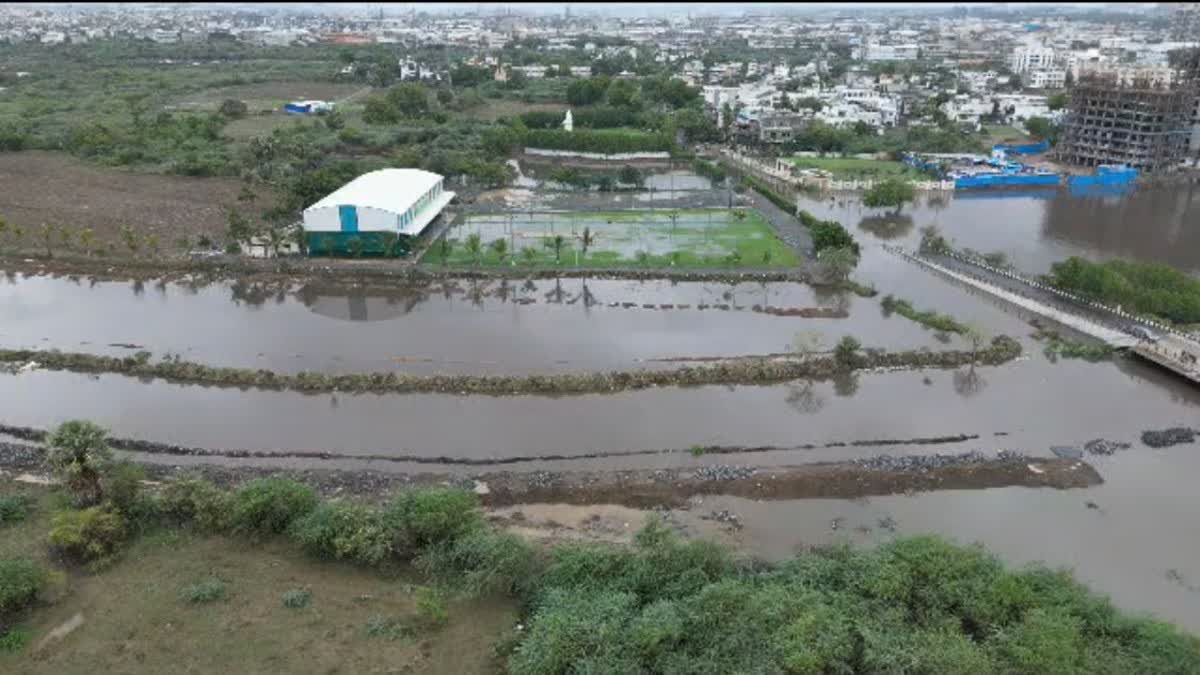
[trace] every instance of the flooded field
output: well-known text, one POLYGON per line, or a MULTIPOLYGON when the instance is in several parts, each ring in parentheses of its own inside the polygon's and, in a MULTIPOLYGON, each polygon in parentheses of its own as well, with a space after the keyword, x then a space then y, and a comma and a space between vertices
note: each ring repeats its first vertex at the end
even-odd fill
MULTIPOLYGON (((169 384, 113 375, 93 376, 40 371, 0 376, 0 398, 7 402, 4 423, 45 428, 72 417, 87 417, 111 428, 114 435, 198 447, 270 450, 327 450, 335 455, 380 454, 482 458, 527 457, 669 449, 684 451, 696 445, 794 447, 811 444, 817 448, 722 457, 715 461, 756 465, 836 460, 877 454, 1017 450, 1033 455, 1049 455, 1051 445, 1077 446, 1096 437, 1135 443, 1141 430, 1185 425, 1197 417, 1200 394, 1173 377, 1134 360, 1095 364, 1064 360, 1053 366, 1037 351, 1028 358, 1004 367, 969 370, 868 373, 829 383, 758 386, 674 388, 556 398, 530 396, 484 397, 445 395, 320 395, 169 384), (940 446, 822 447, 828 443, 928 438, 960 434, 979 438, 940 446)), ((695 461, 686 451, 670 456, 637 456, 595 460, 588 468, 618 468, 695 461)), ((532 462, 520 469, 546 468, 555 464, 532 462)), ((393 470, 417 470, 400 463, 393 470)))
MULTIPOLYGON (((528 281, 454 281, 386 290, 331 286, 262 286, 240 283, 217 283, 195 287, 181 283, 98 282, 14 275, 10 281, 0 280, 0 345, 8 348, 32 348, 123 355, 146 349, 158 356, 175 352, 185 359, 212 364, 288 371, 353 372, 399 370, 410 372, 527 372, 663 366, 662 359, 768 354, 787 351, 797 333, 816 331, 828 347, 845 334, 858 335, 866 344, 894 350, 920 347, 947 348, 932 332, 899 316, 884 319, 877 299, 826 293, 800 283, 736 284, 566 279, 528 281), (778 316, 762 311, 766 308, 823 308, 846 318, 778 316)), ((997 329, 1021 330, 1012 319, 993 307, 979 307, 971 312, 997 329)), ((968 294, 943 285, 939 290, 970 300, 968 294)), ((936 289, 937 280, 927 276, 918 280, 936 289)))
POLYGON ((870 237, 913 248, 918 245, 922 226, 937 225, 958 248, 967 247, 986 253, 1003 251, 1012 263, 1026 272, 1046 273, 1051 263, 1073 255, 1096 259, 1123 257, 1167 263, 1185 271, 1200 272, 1200 186, 1189 185, 1180 187, 1140 188, 1128 196, 1076 196, 1065 190, 1024 190, 1004 192, 960 191, 951 194, 918 196, 918 203, 904 207, 899 218, 883 217, 884 210, 864 208, 855 194, 839 194, 819 199, 800 197, 800 207, 821 218, 834 218, 870 237))
MULTIPOLYGON (((445 235, 454 248, 444 257, 452 264, 516 265, 527 264, 601 265, 632 264, 661 267, 692 266, 721 267, 790 267, 798 263, 795 254, 776 235, 761 213, 744 209, 692 209, 652 210, 637 209, 617 211, 536 211, 469 215, 445 235), (465 245, 472 235, 477 235, 486 248, 472 252, 465 245)), ((443 252, 435 245, 432 256, 438 260, 443 252)))

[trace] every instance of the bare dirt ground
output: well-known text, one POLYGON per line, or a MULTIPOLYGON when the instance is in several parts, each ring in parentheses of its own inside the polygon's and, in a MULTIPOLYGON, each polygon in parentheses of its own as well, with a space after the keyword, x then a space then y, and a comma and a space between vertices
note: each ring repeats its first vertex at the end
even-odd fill
MULTIPOLYGON (((201 234, 217 240, 227 227, 226 207, 235 204, 243 183, 235 179, 190 177, 135 173, 91 165, 65 154, 39 151, 18 152, 0 154, 0 217, 27 229, 23 241, 14 243, 17 248, 36 250, 39 246, 37 230, 43 224, 68 226, 77 232, 83 228, 92 228, 97 244, 121 247, 120 228, 126 224, 142 235, 158 235, 161 252, 173 252, 178 239, 186 236, 194 244, 201 234)), ((0 238, 0 245, 10 250, 15 245, 10 237, 0 238)), ((255 204, 265 209, 271 199, 261 194, 255 204)), ((116 252, 128 254, 120 247, 116 252)))

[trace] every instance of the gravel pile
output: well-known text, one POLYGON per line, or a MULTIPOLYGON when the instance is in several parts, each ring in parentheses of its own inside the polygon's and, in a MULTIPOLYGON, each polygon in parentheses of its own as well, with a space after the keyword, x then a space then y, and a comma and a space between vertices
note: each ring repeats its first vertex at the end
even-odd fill
POLYGON ((1129 449, 1132 444, 1100 439, 1094 439, 1084 444, 1084 448, 1089 454, 1096 455, 1112 455, 1117 451, 1129 449))
POLYGON ((748 467, 744 467, 725 465, 715 465, 711 466, 705 466, 697 469, 694 475, 696 479, 704 481, 721 481, 743 479, 749 478, 755 473, 755 469, 748 467))
POLYGON ((536 471, 528 475, 527 480, 529 487, 544 488, 553 486, 557 481, 557 477, 554 473, 546 471, 536 471))
POLYGON ((1185 443, 1192 443, 1195 439, 1196 431, 1190 428, 1179 427, 1158 431, 1144 431, 1141 436, 1141 439, 1144 444, 1152 448, 1162 448, 1185 443))
POLYGON ((862 468, 870 470, 906 472, 925 472, 948 467, 999 461, 1004 463, 1029 461, 1029 457, 1019 452, 1000 450, 995 458, 991 458, 978 451, 956 454, 942 454, 903 456, 895 457, 888 455, 882 455, 866 459, 855 460, 855 464, 862 468))
POLYGON ((22 468, 29 469, 38 467, 43 465, 44 453, 39 447, 14 443, 0 442, 0 466, 12 469, 22 468))

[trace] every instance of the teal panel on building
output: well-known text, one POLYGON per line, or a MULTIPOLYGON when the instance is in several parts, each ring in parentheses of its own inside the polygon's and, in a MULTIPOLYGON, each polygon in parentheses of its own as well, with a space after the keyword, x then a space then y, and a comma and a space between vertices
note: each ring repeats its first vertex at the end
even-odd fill
POLYGON ((356 207, 352 205, 342 205, 338 207, 341 229, 342 232, 358 232, 358 220, 356 207))

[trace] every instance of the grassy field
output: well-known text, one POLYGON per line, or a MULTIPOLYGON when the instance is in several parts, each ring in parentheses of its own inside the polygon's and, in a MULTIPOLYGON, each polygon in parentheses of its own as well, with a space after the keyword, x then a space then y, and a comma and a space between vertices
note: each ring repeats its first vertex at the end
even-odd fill
MULTIPOLYGON (((494 672, 492 644, 517 621, 515 602, 491 598, 448 603, 448 622, 443 628, 418 636, 394 639, 387 635, 371 635, 371 621, 415 616, 420 586, 412 583, 416 576, 406 570, 388 572, 297 555, 296 546, 272 539, 259 544, 221 536, 205 537, 182 530, 163 530, 134 541, 113 567, 93 575, 73 572, 50 606, 29 613, 20 624, 33 638, 19 654, 0 653, 0 672, 38 674, 111 673, 331 673, 412 672, 469 673, 494 672), (183 588, 214 577, 225 583, 225 598, 209 603, 191 603, 180 596, 183 588), (79 614, 84 623, 63 638, 38 648, 44 635, 79 614), (308 606, 295 609, 283 606, 282 594, 299 588, 312 594, 308 606)), ((0 559, 27 557, 49 564, 45 542, 55 498, 48 491, 0 481, 0 493, 24 492, 37 498, 34 514, 25 522, 0 530, 0 559)))
POLYGON ((834 178, 838 180, 885 178, 897 177, 913 179, 922 179, 927 177, 920 172, 898 161, 860 159, 857 158, 791 158, 792 163, 798 168, 806 168, 819 169, 831 172, 834 178))
POLYGON ((512 99, 487 99, 484 104, 467 110, 464 115, 469 118, 490 121, 505 117, 512 118, 528 112, 547 112, 564 113, 570 106, 565 103, 526 102, 512 99))
MULTIPOLYGON (((445 264, 458 267, 485 266, 570 267, 677 267, 681 268, 758 267, 793 267, 799 263, 794 251, 777 237, 761 213, 749 209, 741 220, 733 212, 723 209, 695 209, 673 211, 633 211, 514 215, 512 221, 505 215, 473 216, 447 233, 451 246, 445 264), (466 242, 471 234, 479 234, 482 247, 478 258, 468 250, 466 242), (584 254, 582 243, 584 229, 589 229, 594 240, 584 254), (563 241, 557 259, 552 245, 555 237, 562 235, 563 241), (505 256, 501 256, 493 244, 498 240, 505 242, 505 256), (672 223, 671 212, 677 216, 672 223)), ((424 260, 432 264, 443 264, 440 242, 431 248, 424 260)))
POLYGON ((984 125, 985 137, 986 142, 990 145, 1011 141, 1017 141, 1026 142, 1030 141, 1029 135, 1023 131, 1015 127, 1007 125, 984 125))

